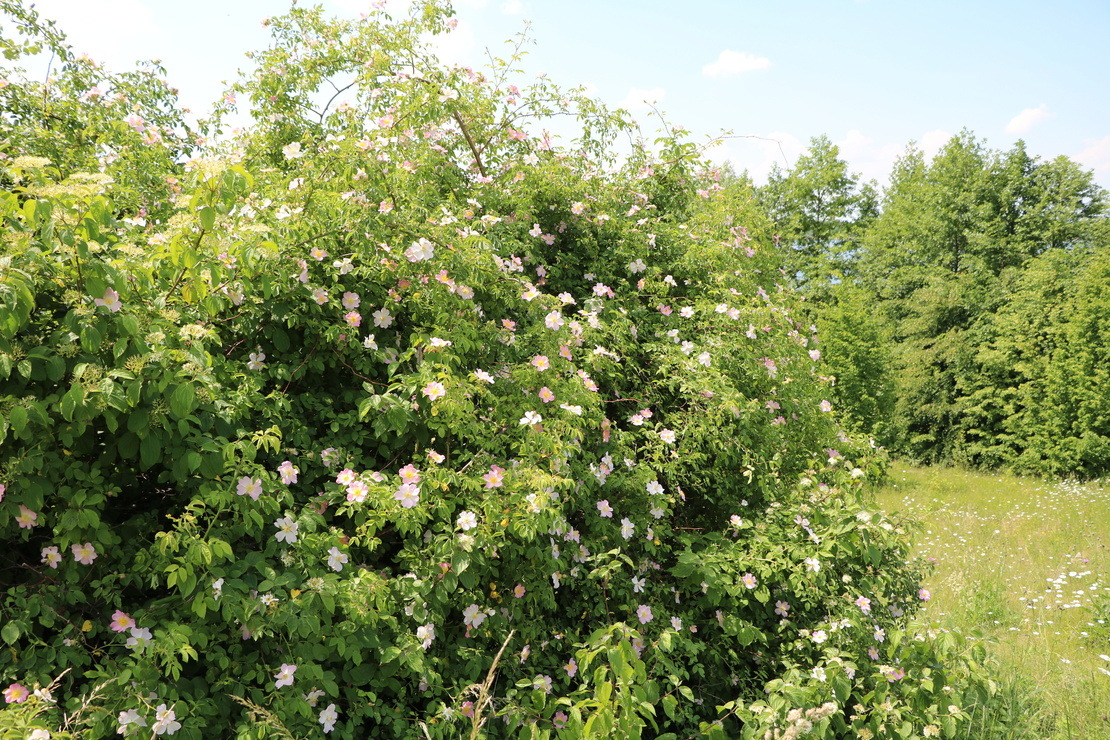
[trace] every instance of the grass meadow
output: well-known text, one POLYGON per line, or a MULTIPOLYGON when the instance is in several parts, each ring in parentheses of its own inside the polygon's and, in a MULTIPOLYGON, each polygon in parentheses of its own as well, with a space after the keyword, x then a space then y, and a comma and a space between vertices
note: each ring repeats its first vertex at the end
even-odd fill
POLYGON ((925 584, 934 596, 920 618, 922 628, 953 629, 987 642, 1003 677, 993 703, 980 711, 1007 713, 1015 719, 1012 733, 1001 737, 1082 740, 1110 739, 1110 486, 1095 484, 1057 483, 998 474, 982 474, 947 468, 922 468, 894 465, 888 485, 877 492, 878 503, 888 512, 899 512, 921 522, 915 537, 915 554, 934 561, 934 571, 925 584))

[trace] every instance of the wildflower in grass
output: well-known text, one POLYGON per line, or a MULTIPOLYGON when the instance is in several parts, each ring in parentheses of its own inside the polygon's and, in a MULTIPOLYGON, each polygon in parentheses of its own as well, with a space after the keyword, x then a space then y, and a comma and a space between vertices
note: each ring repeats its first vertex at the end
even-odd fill
POLYGON ((80 545, 76 544, 71 546, 71 550, 76 561, 89 566, 98 556, 94 546, 89 542, 80 545))
POLYGON ((614 510, 613 509, 607 500, 599 500, 596 505, 601 517, 612 518, 614 510))
POLYGON ((548 387, 543 386, 538 393, 538 397, 545 403, 549 403, 555 400, 555 395, 548 387))
POLYGON ((319 715, 319 721, 325 733, 329 733, 334 730, 335 724, 338 719, 337 707, 334 703, 330 703, 319 715))
POLYGON ((421 641, 421 647, 426 650, 434 640, 435 636, 434 624, 430 623, 418 627, 416 631, 416 638, 421 641))
POLYGON ((676 616, 672 616, 670 621, 672 628, 676 631, 681 631, 683 626, 682 619, 676 616))
POLYGON ((741 580, 744 586, 749 589, 754 589, 757 585, 757 579, 752 573, 748 572, 742 576, 741 580))
POLYGON ((635 525, 627 518, 622 518, 621 523, 621 534, 624 539, 628 540, 633 536, 635 529, 635 525))
POLYGON ((826 400, 822 400, 819 405, 820 410, 827 413, 832 411, 832 404, 826 400))
POLYGON ((871 610, 871 600, 865 597, 861 596, 855 600, 855 603, 860 609, 864 614, 870 614, 871 610))
POLYGON ((412 508, 416 506, 419 501, 420 488, 416 484, 405 483, 398 488, 394 495, 394 499, 400 502, 403 508, 412 508))
POLYGON ((237 494, 241 496, 245 495, 257 501, 262 491, 262 486, 260 478, 251 478, 247 476, 240 479, 237 486, 237 494))
POLYGON ((16 516, 16 520, 20 528, 31 529, 36 525, 38 514, 20 503, 19 507, 20 513, 16 516))
POLYGON ((183 726, 176 719, 175 711, 164 704, 160 704, 156 709, 155 714, 155 721, 151 726, 151 730, 154 735, 172 735, 183 726))
POLYGON ((294 681, 294 675, 299 667, 293 664, 282 664, 279 670, 275 675, 275 688, 283 688, 281 687, 292 685, 294 681))
POLYGON ((446 395, 446 391, 444 385, 439 382, 433 381, 426 384, 422 390, 422 392, 430 401, 434 401, 446 395))
POLYGON ((646 488, 647 493, 651 495, 659 495, 664 493, 664 488, 658 480, 654 480, 647 483, 646 488))
POLYGON ((349 485, 357 479, 357 475, 353 470, 346 468, 336 476, 336 483, 343 485, 349 485))
POLYGON ((564 667, 568 677, 573 678, 576 676, 578 668, 576 661, 573 657, 568 662, 564 667))
POLYGON ((121 610, 116 610, 113 614, 113 620, 110 624, 110 628, 115 632, 123 632, 129 630, 136 625, 135 620, 121 610))
POLYGON ((343 308, 349 311, 353 310, 359 307, 361 302, 361 299, 358 293, 352 292, 345 292, 342 297, 342 301, 341 301, 343 308))
POLYGON ((827 633, 823 630, 814 630, 811 635, 811 639, 814 643, 819 644, 824 643, 827 639, 827 633))
POLYGON ((289 517, 284 517, 275 521, 274 524, 279 530, 274 537, 280 542, 291 544, 296 542, 299 529, 299 524, 294 521, 289 517))
POLYGON ((333 546, 328 551, 329 555, 327 562, 329 567, 338 572, 342 571, 343 567, 348 561, 348 555, 339 550, 338 547, 333 546))
POLYGON ((877 648, 873 646, 870 646, 867 651, 868 655, 871 660, 876 661, 881 657, 877 648))
POLYGON ((885 634, 886 634, 884 629, 876 625, 874 628, 873 636, 876 641, 881 643, 885 641, 885 634))
POLYGON ((636 612, 636 615, 641 624, 646 624, 653 620, 653 615, 651 607, 647 605, 639 605, 636 612))
POLYGON ((545 325, 552 330, 558 330, 564 326, 565 320, 559 311, 552 311, 545 316, 545 325))
POLYGON ((519 422, 520 426, 538 427, 542 422, 542 415, 533 411, 527 411, 522 417, 519 422))
POLYGON ((537 370, 544 371, 550 368, 550 362, 547 356, 543 355, 536 355, 530 362, 537 370))
POLYGON ((57 546, 49 546, 42 549, 41 556, 41 561, 46 565, 53 569, 57 569, 62 557, 57 546))
POLYGON ((478 523, 476 514, 471 511, 462 511, 457 520, 457 527, 463 531, 467 531, 476 528, 478 523))
POLYGON ((663 429, 659 434, 660 439, 665 443, 669 444, 673 444, 676 440, 676 436, 675 432, 669 429, 663 429))
POLYGON ((806 558, 804 562, 808 570, 816 573, 820 571, 821 566, 820 561, 816 558, 806 558))
POLYGON ((317 288, 312 291, 313 300, 319 305, 323 305, 328 302, 329 296, 326 290, 322 288, 317 288))
POLYGON ((490 489, 500 487, 503 485, 505 470, 496 465, 492 465, 488 473, 481 477, 485 484, 485 488, 490 489))
POLYGON ((787 617, 789 612, 790 604, 786 602, 782 601, 776 601, 774 613, 782 617, 787 617))
POLYGON ((4 690, 4 694, 5 702, 9 704, 16 703, 22 703, 26 701, 30 694, 26 687, 18 683, 11 683, 8 688, 4 690))
POLYGON ((918 591, 918 598, 922 601, 928 602, 931 598, 931 593, 923 588, 918 591))
POLYGON ((362 315, 356 311, 351 311, 344 314, 343 318, 346 323, 353 328, 357 328, 361 325, 362 315))
POLYGON ((526 592, 526 588, 521 584, 517 584, 514 588, 513 593, 514 598, 520 599, 524 596, 526 592))

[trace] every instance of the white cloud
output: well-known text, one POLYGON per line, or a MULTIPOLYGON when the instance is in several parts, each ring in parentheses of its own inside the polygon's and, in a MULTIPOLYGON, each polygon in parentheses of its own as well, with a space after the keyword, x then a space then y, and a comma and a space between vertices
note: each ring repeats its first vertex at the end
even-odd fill
POLYGON ((702 69, 702 75, 713 78, 732 76, 751 71, 769 68, 771 64, 770 60, 764 57, 760 57, 746 52, 739 52, 727 49, 722 51, 716 61, 706 65, 702 69))
POLYGON ((1105 186, 1110 179, 1110 135, 1099 139, 1089 139, 1085 140, 1086 147, 1074 158, 1083 166, 1094 170, 1096 179, 1105 186))
POLYGON ((1004 130, 1008 134, 1022 134, 1027 132, 1034 126, 1052 115, 1048 111, 1047 104, 1042 104, 1036 108, 1027 108, 1023 110, 1009 121, 1004 130))
POLYGON ((623 108, 631 112, 649 110, 652 106, 661 103, 665 97, 666 93, 665 89, 658 87, 649 89, 631 88, 623 99, 617 103, 617 107, 623 108))
POLYGON ((918 146, 925 156, 926 160, 931 160, 948 142, 952 138, 952 134, 941 129, 936 129, 923 134, 918 141, 918 146))
POLYGON ((506 0, 501 6, 502 12, 507 15, 519 15, 523 10, 523 3, 519 0, 506 0))

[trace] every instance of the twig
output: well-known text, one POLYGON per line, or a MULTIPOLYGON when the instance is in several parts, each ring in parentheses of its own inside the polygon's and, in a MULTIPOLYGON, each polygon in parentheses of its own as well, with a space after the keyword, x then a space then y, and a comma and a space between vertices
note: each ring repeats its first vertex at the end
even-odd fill
POLYGON ((459 125, 462 132, 475 159, 475 162, 481 176, 486 177, 486 172, 479 152, 472 137, 461 116, 456 109, 451 111, 454 118, 459 125))

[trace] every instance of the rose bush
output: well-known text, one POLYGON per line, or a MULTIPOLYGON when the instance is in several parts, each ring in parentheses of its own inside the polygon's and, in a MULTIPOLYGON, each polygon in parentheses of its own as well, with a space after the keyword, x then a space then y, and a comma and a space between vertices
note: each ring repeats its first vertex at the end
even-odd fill
MULTIPOLYGON (((882 458, 838 428, 814 328, 800 321, 751 191, 721 183, 679 132, 614 158, 616 136, 635 131, 623 116, 544 80, 517 86, 513 59, 482 72, 439 65, 424 40, 450 26, 449 10, 429 2, 398 21, 377 10, 361 21, 337 21, 303 8, 271 21, 275 41, 214 113, 211 136, 240 98, 257 123, 177 166, 178 153, 159 148, 158 182, 114 182, 116 175, 6 137, 0 301, 0 520, 4 537, 1 674, 15 689, 1 715, 13 738, 39 726, 58 734, 277 737, 557 737, 793 737, 805 729, 815 736, 955 734, 968 717, 962 707, 990 685, 954 638, 904 633, 921 600, 918 569, 907 564, 906 530, 871 507, 863 487, 882 474, 882 458), (560 147, 540 127, 558 113, 580 121, 580 139, 560 147)), ((137 156, 141 145, 119 126, 102 158, 137 156)), ((33 82, 15 82, 8 94, 37 95, 33 82)))

